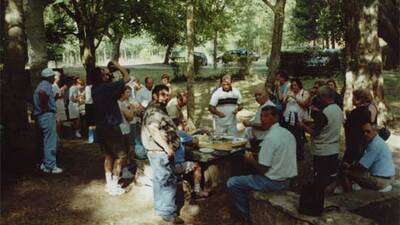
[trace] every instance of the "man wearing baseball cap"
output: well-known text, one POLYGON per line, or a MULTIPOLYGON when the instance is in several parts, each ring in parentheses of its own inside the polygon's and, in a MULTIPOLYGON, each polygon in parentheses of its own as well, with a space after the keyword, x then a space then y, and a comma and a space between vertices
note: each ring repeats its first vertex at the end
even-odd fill
POLYGON ((40 166, 40 168, 43 172, 56 174, 64 172, 61 168, 57 167, 56 161, 57 141, 56 116, 56 105, 52 85, 54 81, 55 72, 51 68, 47 68, 41 71, 41 81, 35 90, 33 97, 34 105, 34 109, 33 114, 36 119, 38 126, 41 130, 43 137, 44 155, 42 163, 40 166))

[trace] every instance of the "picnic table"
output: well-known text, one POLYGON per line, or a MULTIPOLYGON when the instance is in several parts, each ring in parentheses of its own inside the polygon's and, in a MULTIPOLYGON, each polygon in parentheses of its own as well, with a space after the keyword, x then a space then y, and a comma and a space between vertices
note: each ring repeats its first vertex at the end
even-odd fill
POLYGON ((251 147, 248 143, 244 146, 237 147, 230 150, 226 149, 225 150, 213 149, 214 151, 209 153, 205 153, 198 150, 192 150, 189 158, 193 161, 200 163, 202 168, 203 176, 203 183, 205 187, 212 190, 219 189, 226 186, 226 182, 230 177, 244 174, 245 170, 243 166, 242 159, 243 153, 251 147))

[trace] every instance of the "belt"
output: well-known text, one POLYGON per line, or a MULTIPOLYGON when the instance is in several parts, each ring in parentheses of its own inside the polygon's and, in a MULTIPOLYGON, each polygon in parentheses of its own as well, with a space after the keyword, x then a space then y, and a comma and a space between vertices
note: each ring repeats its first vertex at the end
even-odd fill
POLYGON ((372 176, 375 177, 385 179, 386 179, 390 180, 392 177, 378 176, 372 176))

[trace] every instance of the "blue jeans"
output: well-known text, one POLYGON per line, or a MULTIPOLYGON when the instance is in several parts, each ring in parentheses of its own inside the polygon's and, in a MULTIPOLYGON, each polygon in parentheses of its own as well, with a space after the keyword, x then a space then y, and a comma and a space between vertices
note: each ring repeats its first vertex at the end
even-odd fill
POLYGON ((154 202, 156 214, 166 219, 171 219, 177 216, 176 196, 177 182, 177 178, 173 170, 173 164, 169 161, 168 157, 165 153, 161 152, 153 152, 149 151, 147 155, 149 159, 151 167, 153 171, 153 179, 152 177, 153 184, 153 188, 154 202))
POLYGON ((43 163, 46 168, 51 170, 52 169, 56 166, 56 162, 57 140, 56 119, 56 114, 54 113, 45 113, 39 116, 38 115, 37 121, 39 126, 42 131, 43 136, 44 156, 43 163))
POLYGON ((249 208, 249 193, 251 190, 262 191, 275 191, 282 190, 288 188, 288 181, 275 181, 270 179, 265 176, 261 175, 248 175, 244 176, 239 176, 231 177, 227 182, 227 186, 231 196, 233 198, 235 207, 237 208, 244 218, 248 220, 250 219, 249 208))
POLYGON ((146 153, 147 155, 147 152, 142 143, 141 138, 141 124, 139 123, 133 123, 135 124, 130 124, 131 136, 131 140, 134 147, 135 151, 136 158, 141 159, 145 159, 147 158, 146 153))

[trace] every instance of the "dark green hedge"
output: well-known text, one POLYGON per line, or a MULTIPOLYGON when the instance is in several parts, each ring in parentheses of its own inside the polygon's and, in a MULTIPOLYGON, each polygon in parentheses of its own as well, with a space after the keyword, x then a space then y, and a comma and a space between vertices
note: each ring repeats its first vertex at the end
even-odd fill
POLYGON ((339 73, 344 73, 344 58, 341 50, 331 49, 325 49, 307 48, 307 49, 287 51, 282 51, 281 55, 280 68, 278 69, 286 71, 288 75, 297 77, 306 76, 323 76, 330 77, 335 75, 339 73))

